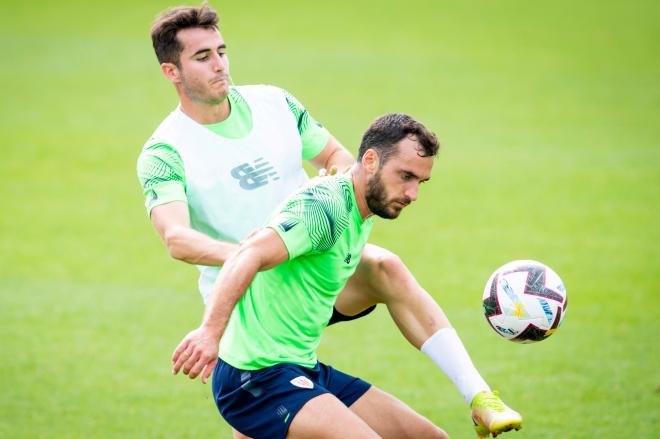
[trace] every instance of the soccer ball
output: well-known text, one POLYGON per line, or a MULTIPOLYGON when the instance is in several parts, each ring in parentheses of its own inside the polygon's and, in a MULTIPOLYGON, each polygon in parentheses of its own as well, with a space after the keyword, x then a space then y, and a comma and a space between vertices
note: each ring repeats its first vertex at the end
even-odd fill
POLYGON ((530 343, 543 340, 553 334, 559 327, 565 315, 567 304, 567 294, 562 281, 553 270, 541 263, 530 260, 521 260, 511 262, 497 269, 491 276, 485 286, 483 296, 484 313, 487 321, 494 330, 501 336, 512 341, 522 343, 530 343))

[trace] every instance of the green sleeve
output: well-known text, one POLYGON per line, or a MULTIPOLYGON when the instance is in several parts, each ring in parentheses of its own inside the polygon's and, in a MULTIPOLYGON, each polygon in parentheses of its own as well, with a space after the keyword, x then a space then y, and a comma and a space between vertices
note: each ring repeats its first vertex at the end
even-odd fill
POLYGON ((349 224, 349 204, 345 198, 346 194, 341 182, 328 178, 328 180, 305 189, 290 198, 283 209, 269 222, 268 226, 276 231, 283 241, 289 253, 289 259, 293 259, 298 256, 310 253, 321 253, 329 250, 337 241, 349 224))
POLYGON ((137 173, 145 198, 145 205, 148 215, 154 207, 175 201, 187 202, 185 180, 185 175, 183 163, 177 151, 169 145, 162 143, 156 143, 144 149, 138 158, 137 167, 137 173))
POLYGON ((317 156, 327 144, 330 134, 327 129, 313 118, 302 104, 293 96, 284 90, 288 106, 292 112, 297 122, 298 131, 300 135, 303 147, 302 154, 303 160, 308 160, 317 156))
POLYGON ((272 228, 281 238, 287 248, 289 260, 295 259, 297 257, 311 252, 312 248, 312 243, 305 223, 299 218, 294 215, 285 212, 281 212, 269 222, 268 227, 272 228))

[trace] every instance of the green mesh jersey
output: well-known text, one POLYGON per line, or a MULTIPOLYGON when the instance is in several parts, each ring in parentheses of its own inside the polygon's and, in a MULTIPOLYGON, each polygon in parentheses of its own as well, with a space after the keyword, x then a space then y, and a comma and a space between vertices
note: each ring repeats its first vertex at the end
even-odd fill
POLYGON ((272 217, 268 226, 277 232, 288 250, 289 260, 272 269, 258 273, 245 294, 236 305, 220 344, 220 358, 238 369, 255 370, 281 363, 291 363, 312 367, 317 363, 316 349, 320 343, 321 335, 331 316, 336 297, 354 272, 373 224, 372 218, 363 221, 357 207, 352 181, 344 175, 315 180, 286 200, 283 208, 272 217))
MULTIPOLYGON (((178 152, 170 145, 159 143, 150 146, 143 150, 138 159, 137 166, 137 173, 146 199, 145 204, 148 213, 156 206, 174 201, 183 201, 187 203, 184 165, 178 152)), ((284 91, 287 103, 295 118, 303 146, 302 153, 303 160, 309 160, 318 155, 325 146, 329 138, 329 132, 311 116, 302 104, 290 94, 284 91)), ((228 98, 231 110, 229 117, 225 120, 215 124, 203 125, 221 137, 236 139, 245 137, 252 130, 252 115, 249 105, 236 88, 230 87, 228 98)))

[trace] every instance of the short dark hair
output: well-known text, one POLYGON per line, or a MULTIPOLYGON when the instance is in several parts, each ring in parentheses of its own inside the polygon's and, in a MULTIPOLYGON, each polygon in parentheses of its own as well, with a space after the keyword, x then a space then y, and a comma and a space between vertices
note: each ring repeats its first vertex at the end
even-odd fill
POLYGON ((171 8, 161 13, 154 22, 151 28, 151 35, 153 47, 159 63, 172 63, 180 67, 179 59, 183 48, 180 42, 177 38, 177 33, 181 30, 189 28, 214 28, 218 29, 218 23, 219 19, 215 10, 211 8, 208 4, 205 3, 200 6, 195 7, 183 6, 171 8))
POLYGON ((395 145, 405 137, 413 136, 421 146, 421 150, 418 154, 423 157, 436 156, 440 146, 435 134, 427 129, 424 125, 407 115, 399 113, 390 113, 378 118, 372 123, 364 134, 359 148, 358 157, 358 162, 368 149, 375 149, 379 155, 381 167, 397 150, 395 145))

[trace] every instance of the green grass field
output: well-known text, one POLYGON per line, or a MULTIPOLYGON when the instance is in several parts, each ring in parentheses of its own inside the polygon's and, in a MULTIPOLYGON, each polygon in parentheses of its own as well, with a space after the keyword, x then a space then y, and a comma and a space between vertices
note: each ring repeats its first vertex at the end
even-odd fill
MULTIPOLYGON (((447 312, 486 379, 527 419, 524 428, 512 438, 653 438, 660 430, 660 321, 660 43, 660 6, 653 1, 449 2, 412 0, 405 2, 212 2, 221 15, 235 83, 274 83, 294 93, 343 143, 354 150, 369 121, 388 111, 410 112, 437 132, 444 145, 431 183, 424 187, 419 200, 396 222, 377 221, 371 241, 397 252, 447 312), (567 286, 571 301, 563 328, 549 340, 535 345, 517 345, 497 337, 482 319, 481 288, 492 271, 505 261, 536 258, 556 269, 567 286)), ((0 217, 0 438, 161 438, 230 437, 230 431, 215 409, 208 386, 170 375, 170 354, 183 335, 198 324, 202 311, 194 269, 170 259, 145 214, 134 165, 142 144, 176 103, 175 91, 160 73, 147 35, 152 18, 169 3, 42 1, 5 4, 0 19, 4 53, 0 61, 0 172, 4 209, 0 217)), ((327 330, 319 358, 389 390, 458 439, 474 437, 466 407, 449 381, 400 337, 384 308, 370 317, 327 330)))

